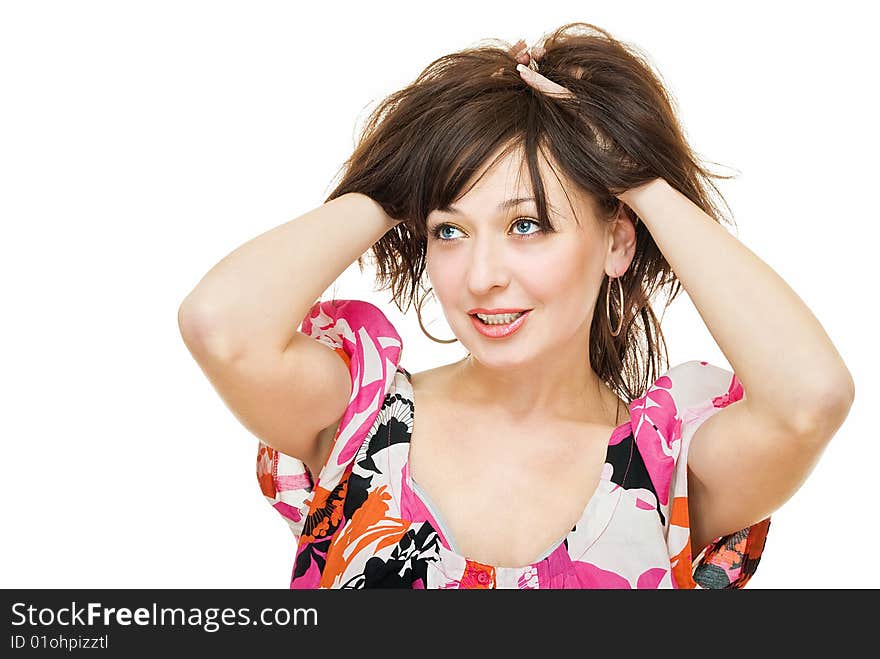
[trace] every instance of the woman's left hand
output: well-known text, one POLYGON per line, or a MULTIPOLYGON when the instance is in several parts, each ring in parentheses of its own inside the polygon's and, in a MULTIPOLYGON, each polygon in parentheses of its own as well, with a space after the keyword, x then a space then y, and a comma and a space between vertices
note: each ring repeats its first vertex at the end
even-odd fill
POLYGON ((556 97, 571 97, 572 93, 566 88, 551 81, 528 66, 533 58, 536 64, 544 54, 544 49, 540 46, 527 47, 523 40, 519 40, 511 50, 514 54, 514 59, 523 67, 517 67, 523 80, 537 90, 549 96, 556 97))
MULTIPOLYGON (((544 47, 537 45, 529 48, 521 38, 511 49, 511 53, 520 66, 516 66, 521 78, 531 87, 549 96, 558 98, 567 97, 573 97, 572 91, 548 79, 529 66, 531 60, 538 62, 545 52, 544 47)), ((612 151, 612 141, 594 126, 589 126, 597 145, 607 153, 612 151)), ((636 165, 625 154, 621 154, 621 165, 632 168, 636 165)), ((632 191, 625 191, 615 196, 627 203, 626 195, 632 191)), ((579 67, 575 74, 579 77, 582 73, 579 67)))

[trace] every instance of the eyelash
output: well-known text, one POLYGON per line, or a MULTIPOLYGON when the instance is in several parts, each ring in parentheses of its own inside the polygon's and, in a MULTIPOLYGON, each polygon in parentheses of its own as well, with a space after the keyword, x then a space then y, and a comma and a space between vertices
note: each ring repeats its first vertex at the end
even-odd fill
MULTIPOLYGON (((538 227, 539 231, 527 234, 516 234, 519 239, 526 240, 539 235, 546 233, 544 226, 538 221, 528 217, 521 217, 515 219, 510 226, 514 226, 522 222, 528 222, 538 227)), ((445 227, 450 227, 461 231, 452 225, 444 223, 440 223, 431 230, 432 237, 439 242, 444 243, 450 243, 459 239, 457 238, 444 238, 440 237, 441 230, 445 227)))

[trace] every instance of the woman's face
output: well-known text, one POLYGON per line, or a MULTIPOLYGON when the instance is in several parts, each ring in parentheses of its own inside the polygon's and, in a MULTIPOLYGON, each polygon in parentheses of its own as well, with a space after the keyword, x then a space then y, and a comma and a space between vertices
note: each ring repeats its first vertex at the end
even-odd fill
POLYGON ((556 232, 544 233, 537 219, 537 208, 533 200, 508 207, 502 206, 507 200, 532 197, 530 181, 520 154, 514 149, 452 206, 459 212, 433 211, 428 217, 427 274, 447 321, 462 345, 483 365, 507 369, 537 361, 564 345, 581 345, 587 351, 591 318, 603 276, 623 274, 632 259, 635 232, 628 219, 611 224, 597 219, 589 202, 568 187, 571 204, 580 219, 579 227, 561 185, 546 162, 541 161, 542 177, 556 232), (469 312, 474 309, 531 309, 520 329, 505 338, 489 338, 478 331, 469 312), (522 172, 517 184, 518 167, 522 172))

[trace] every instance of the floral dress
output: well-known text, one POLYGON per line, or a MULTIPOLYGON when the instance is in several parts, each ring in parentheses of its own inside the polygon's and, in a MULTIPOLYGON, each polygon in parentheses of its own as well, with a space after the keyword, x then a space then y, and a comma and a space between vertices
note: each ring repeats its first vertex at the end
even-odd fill
POLYGON ((299 330, 335 350, 348 366, 352 381, 351 396, 320 473, 315 477, 302 462, 259 442, 256 471, 263 495, 288 524, 296 543, 290 588, 480 588, 530 589, 613 588, 742 588, 757 568, 771 519, 714 540, 695 558, 691 556, 687 493, 687 455, 690 438, 705 419, 744 396, 742 386, 733 373, 702 361, 689 361, 670 368, 629 405, 630 418, 611 433, 600 483, 574 527, 532 564, 515 567, 483 564, 460 554, 436 508, 409 475, 408 458, 414 408, 411 374, 400 365, 402 340, 380 308, 361 300, 316 301, 299 330))

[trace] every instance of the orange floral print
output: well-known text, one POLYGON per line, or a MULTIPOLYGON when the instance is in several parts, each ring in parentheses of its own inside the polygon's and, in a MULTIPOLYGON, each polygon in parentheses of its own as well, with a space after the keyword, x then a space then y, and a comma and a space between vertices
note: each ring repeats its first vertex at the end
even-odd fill
POLYGON ((379 540, 377 551, 387 546, 397 544, 410 528, 411 523, 395 518, 385 517, 389 507, 386 502, 391 500, 391 496, 384 485, 368 493, 367 499, 356 511, 342 533, 335 537, 327 553, 326 562, 320 583, 320 588, 331 588, 338 577, 344 574, 352 559, 358 556, 363 548, 379 540))

